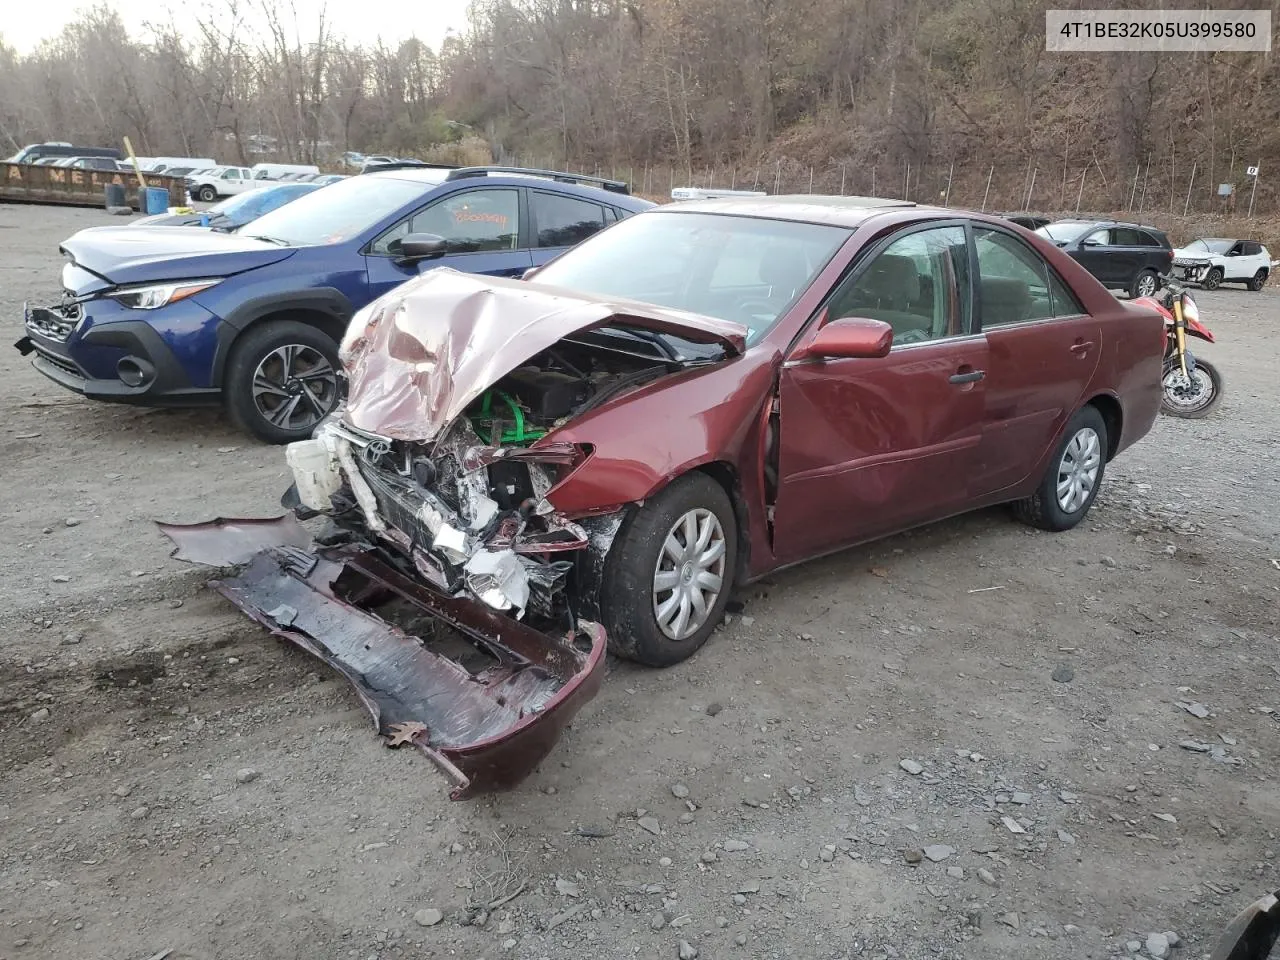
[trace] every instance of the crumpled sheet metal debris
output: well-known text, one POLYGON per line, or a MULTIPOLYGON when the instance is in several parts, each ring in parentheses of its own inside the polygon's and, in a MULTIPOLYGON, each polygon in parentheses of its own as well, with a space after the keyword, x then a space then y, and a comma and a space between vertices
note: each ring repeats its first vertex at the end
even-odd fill
POLYGON ((1280 890, 1263 896, 1240 912, 1226 928, 1209 960, 1266 960, 1270 957, 1273 946, 1280 940, 1280 890))
POLYGON ((274 634, 315 655, 346 676, 373 718, 378 733, 393 743, 415 745, 454 782, 453 799, 516 786, 545 758, 580 707, 598 693, 604 672, 606 637, 600 625, 579 620, 579 637, 552 636, 476 602, 439 593, 391 568, 362 545, 297 546, 298 522, 286 516, 272 521, 223 520, 187 526, 164 524, 160 528, 177 546, 173 556, 213 566, 241 566, 235 575, 209 584, 274 634), (432 642, 406 633, 367 608, 392 598, 459 632, 489 665, 475 673, 434 649, 432 642))
POLYGON ((572 333, 613 322, 676 335, 693 341, 722 344, 732 356, 744 352, 748 330, 740 324, 630 301, 604 302, 587 295, 515 280, 468 275, 448 268, 438 268, 407 282, 355 315, 339 350, 349 380, 346 419, 353 426, 394 440, 427 442, 433 439, 489 387, 518 366, 572 333))

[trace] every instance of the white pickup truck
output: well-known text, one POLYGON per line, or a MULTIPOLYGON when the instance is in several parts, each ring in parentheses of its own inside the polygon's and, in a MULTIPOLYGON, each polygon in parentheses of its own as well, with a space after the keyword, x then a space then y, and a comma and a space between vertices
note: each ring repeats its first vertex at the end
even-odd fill
POLYGON ((211 202, 221 197, 234 195, 262 186, 262 182, 255 182, 251 168, 246 167, 226 166, 218 166, 211 169, 195 172, 185 178, 186 188, 193 199, 205 202, 211 202))

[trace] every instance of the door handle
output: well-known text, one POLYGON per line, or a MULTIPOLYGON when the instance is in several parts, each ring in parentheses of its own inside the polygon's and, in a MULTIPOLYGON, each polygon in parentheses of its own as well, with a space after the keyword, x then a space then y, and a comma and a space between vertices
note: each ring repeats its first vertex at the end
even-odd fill
POLYGON ((1094 347, 1094 342, 1090 341, 1081 341, 1073 344, 1070 348, 1071 351, 1079 356, 1083 356, 1094 347))
POLYGON ((973 370, 966 372, 953 374, 949 378, 949 382, 953 384, 965 384, 980 381, 985 378, 985 371, 981 370, 973 370))

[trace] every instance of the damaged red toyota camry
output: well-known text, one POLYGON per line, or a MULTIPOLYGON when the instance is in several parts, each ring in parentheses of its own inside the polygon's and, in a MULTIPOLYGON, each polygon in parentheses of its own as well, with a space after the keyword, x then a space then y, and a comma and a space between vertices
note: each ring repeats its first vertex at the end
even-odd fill
POLYGON ((649 211, 619 222, 521 280, 490 279, 438 268, 397 288, 356 315, 340 349, 348 380, 347 402, 308 439, 286 449, 297 482, 285 499, 301 520, 324 514, 334 524, 317 542, 291 519, 165 528, 187 559, 242 567, 218 588, 264 625, 326 659, 353 680, 386 737, 424 749, 456 782, 455 796, 517 782, 542 758, 578 707, 598 689, 605 648, 654 667, 685 660, 711 636, 734 587, 786 565, 982 506, 1009 502, 1020 519, 1045 530, 1069 530, 1091 509, 1109 460, 1148 432, 1159 409, 1163 321, 1157 313, 1121 302, 1054 246, 998 218, 868 198, 776 197, 694 201, 649 211))

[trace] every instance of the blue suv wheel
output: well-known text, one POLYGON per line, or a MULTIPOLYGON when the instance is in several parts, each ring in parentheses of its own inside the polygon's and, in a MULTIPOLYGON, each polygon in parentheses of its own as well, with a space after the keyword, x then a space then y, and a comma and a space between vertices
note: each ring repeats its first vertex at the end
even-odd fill
POLYGON ((308 438, 317 424, 335 408, 340 397, 337 345, 320 329, 296 321, 279 320, 261 322, 237 339, 228 360, 223 385, 223 397, 228 413, 238 426, 266 442, 280 444, 308 438))

